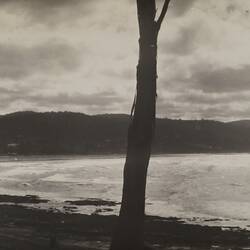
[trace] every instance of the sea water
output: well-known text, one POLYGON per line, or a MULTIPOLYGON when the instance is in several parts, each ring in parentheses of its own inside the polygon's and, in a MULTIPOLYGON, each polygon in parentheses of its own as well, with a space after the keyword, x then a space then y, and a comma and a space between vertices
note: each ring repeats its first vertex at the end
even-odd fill
MULTIPOLYGON (((153 156, 149 165, 146 198, 146 214, 166 217, 176 217, 190 223, 225 226, 223 227, 234 226, 250 229, 250 154, 190 154, 186 155, 169 155, 153 156)), ((123 166, 125 161, 124 157, 116 156, 83 157, 71 156, 16 157, 0 157, 0 194, 19 195, 36 195, 51 200, 48 204, 35 205, 40 208, 52 208, 62 209, 65 205, 65 201, 70 200, 99 199, 119 202, 121 199, 123 166)), ((79 206, 76 212, 91 214, 97 210, 97 206, 79 206)), ((115 206, 110 209, 98 210, 104 214, 117 214, 120 206, 115 206)))

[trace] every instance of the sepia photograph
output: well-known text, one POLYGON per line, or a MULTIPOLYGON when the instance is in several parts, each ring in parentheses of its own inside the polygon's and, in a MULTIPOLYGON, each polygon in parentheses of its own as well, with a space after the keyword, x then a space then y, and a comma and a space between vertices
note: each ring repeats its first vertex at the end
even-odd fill
POLYGON ((0 0, 0 229, 0 250, 250 250, 250 4, 248 0, 0 0))

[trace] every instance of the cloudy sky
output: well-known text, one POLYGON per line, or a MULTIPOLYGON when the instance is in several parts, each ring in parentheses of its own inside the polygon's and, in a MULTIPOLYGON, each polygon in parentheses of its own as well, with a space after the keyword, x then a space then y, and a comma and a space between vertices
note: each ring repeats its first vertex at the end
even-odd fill
MULTIPOLYGON (((135 0, 0 0, 0 103, 0 114, 23 110, 46 111, 73 111, 91 114, 102 113, 129 113, 135 90, 135 68, 138 56, 138 32, 135 0)), ((158 116, 171 118, 196 119, 202 118, 223 120, 250 119, 250 0, 172 0, 159 37, 158 74, 159 75, 157 109, 158 116)), ((159 0, 158 5, 159 11, 163 2, 159 0)))

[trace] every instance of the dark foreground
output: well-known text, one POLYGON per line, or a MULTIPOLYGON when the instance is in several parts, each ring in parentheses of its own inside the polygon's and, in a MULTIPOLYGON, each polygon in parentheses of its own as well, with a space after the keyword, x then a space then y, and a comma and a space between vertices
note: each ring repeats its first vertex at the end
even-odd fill
MULTIPOLYGON (((59 249, 63 250, 98 249, 108 249, 113 229, 115 225, 117 217, 113 216, 87 215, 60 213, 61 212, 28 209, 18 205, 0 205, 0 250, 34 250, 59 249)), ((177 219, 172 218, 166 219, 158 217, 146 217, 145 236, 148 245, 155 249, 171 249, 175 250, 180 249, 214 249, 218 250, 223 249, 250 249, 250 232, 237 229, 232 229, 228 231, 224 231, 219 227, 206 227, 195 225, 188 225, 183 223, 177 219)))

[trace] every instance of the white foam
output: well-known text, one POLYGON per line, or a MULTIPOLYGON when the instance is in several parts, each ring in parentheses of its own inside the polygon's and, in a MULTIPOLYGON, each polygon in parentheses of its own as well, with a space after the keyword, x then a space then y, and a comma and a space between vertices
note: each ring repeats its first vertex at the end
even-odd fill
MULTIPOLYGON (((207 218, 221 218, 213 224, 219 224, 226 225, 231 224, 240 226, 250 224, 250 201, 249 197, 250 189, 250 154, 227 154, 223 155, 207 154, 195 155, 171 155, 152 157, 150 164, 148 176, 147 195, 147 201, 152 204, 146 207, 148 213, 154 215, 178 217, 185 218, 191 221, 194 216, 204 221, 207 218)), ((122 189, 122 178, 124 158, 117 158, 113 157, 109 158, 92 158, 76 157, 70 158, 62 157, 58 157, 54 160, 44 158, 37 160, 34 157, 29 160, 13 161, 0 161, 0 193, 5 194, 11 194, 24 195, 29 194, 42 196, 44 198, 53 198, 58 201, 80 199, 92 198, 107 199, 116 201, 120 201, 122 189)), ((82 207, 81 212, 93 209, 82 207)))

